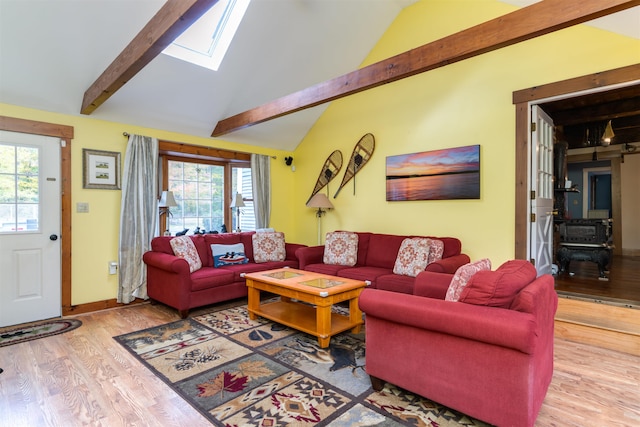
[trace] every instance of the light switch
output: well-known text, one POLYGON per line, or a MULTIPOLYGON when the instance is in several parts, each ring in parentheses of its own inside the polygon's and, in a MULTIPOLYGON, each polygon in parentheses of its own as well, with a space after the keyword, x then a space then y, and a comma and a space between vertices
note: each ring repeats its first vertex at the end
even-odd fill
POLYGON ((78 204, 77 202, 77 207, 76 209, 77 213, 89 213, 89 204, 85 202, 79 202, 78 204))

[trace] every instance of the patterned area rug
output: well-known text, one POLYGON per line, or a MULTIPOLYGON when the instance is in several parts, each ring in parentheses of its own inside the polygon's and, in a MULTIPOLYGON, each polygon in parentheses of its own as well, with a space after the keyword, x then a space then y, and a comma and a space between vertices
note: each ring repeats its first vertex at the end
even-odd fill
POLYGON ((250 321, 245 305, 220 310, 114 338, 214 424, 220 426, 332 426, 336 427, 371 426, 488 426, 486 424, 387 384, 382 392, 374 392, 364 369, 365 357, 364 334, 343 333, 332 338, 329 349, 321 349, 315 338, 261 318, 250 321))
POLYGON ((0 347, 7 346, 58 334, 74 330, 82 325, 82 321, 75 319, 54 319, 27 325, 10 329, 0 329, 0 347))

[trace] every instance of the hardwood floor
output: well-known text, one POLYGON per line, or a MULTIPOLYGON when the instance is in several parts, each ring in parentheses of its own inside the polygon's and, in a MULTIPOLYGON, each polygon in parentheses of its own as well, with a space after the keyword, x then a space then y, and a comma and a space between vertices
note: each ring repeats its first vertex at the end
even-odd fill
POLYGON ((622 256, 612 256, 609 274, 609 281, 598 280, 598 269, 596 263, 585 261, 571 261, 569 270, 573 275, 567 273, 556 276, 556 290, 561 294, 621 305, 626 305, 631 307, 640 308, 640 257, 622 256))
MULTIPOLYGON (((132 307, 119 308, 75 316, 84 322, 80 328, 64 334, 0 348, 0 366, 4 371, 0 376, 0 425, 16 427, 25 426, 205 426, 210 425, 203 417, 121 347, 112 337, 180 319, 175 311, 160 305, 143 304, 132 307)), ((538 427, 559 426, 640 426, 640 357, 556 338, 554 377, 536 423, 538 427)))

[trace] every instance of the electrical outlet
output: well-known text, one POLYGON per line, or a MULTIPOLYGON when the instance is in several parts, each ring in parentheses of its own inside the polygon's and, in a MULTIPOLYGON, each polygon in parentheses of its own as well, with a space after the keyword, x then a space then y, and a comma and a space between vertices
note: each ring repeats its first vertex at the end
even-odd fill
POLYGON ((109 262, 109 274, 111 275, 115 275, 117 272, 118 263, 116 261, 113 261, 109 262))

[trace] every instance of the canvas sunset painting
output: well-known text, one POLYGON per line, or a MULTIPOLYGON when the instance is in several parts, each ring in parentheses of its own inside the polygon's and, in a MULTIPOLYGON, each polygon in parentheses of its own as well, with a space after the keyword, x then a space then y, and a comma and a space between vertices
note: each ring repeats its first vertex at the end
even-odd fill
POLYGON ((468 199, 480 199, 480 145, 468 146, 393 156, 388 156, 386 160, 386 201, 427 200, 468 199))

